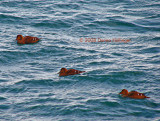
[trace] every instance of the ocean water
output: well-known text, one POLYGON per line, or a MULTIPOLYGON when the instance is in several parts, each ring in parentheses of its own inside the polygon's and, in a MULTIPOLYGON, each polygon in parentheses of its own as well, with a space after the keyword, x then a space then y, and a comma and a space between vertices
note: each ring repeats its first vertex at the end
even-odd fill
POLYGON ((0 90, 0 121, 103 121, 109 120, 124 121, 160 121, 160 0, 1 0, 0 3, 0 90), (124 98, 117 94, 123 89, 134 90, 147 94, 150 98, 141 100, 124 98), (17 44, 15 40, 18 34, 25 36, 35 36, 41 38, 40 42, 35 44, 21 45, 17 44), (69 69, 73 68, 79 70, 87 71, 82 74, 64 77, 58 77, 58 73, 62 67, 69 69))

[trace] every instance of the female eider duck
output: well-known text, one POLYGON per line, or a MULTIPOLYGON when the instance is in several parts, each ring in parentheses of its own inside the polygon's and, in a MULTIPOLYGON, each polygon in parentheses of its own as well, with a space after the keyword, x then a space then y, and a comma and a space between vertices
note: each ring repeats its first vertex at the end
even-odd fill
POLYGON ((66 70, 68 69, 64 68, 61 68, 60 72, 58 73, 60 77, 61 76, 65 76, 79 74, 84 72, 86 71, 81 71, 73 69, 66 70))
POLYGON ((128 92, 128 90, 124 89, 119 93, 120 95, 121 93, 122 97, 127 97, 135 99, 138 99, 151 98, 146 96, 142 93, 138 93, 140 92, 134 91, 128 92))
POLYGON ((17 35, 17 38, 16 39, 18 44, 28 44, 37 43, 40 39, 36 37, 27 36, 23 37, 22 35, 17 35))

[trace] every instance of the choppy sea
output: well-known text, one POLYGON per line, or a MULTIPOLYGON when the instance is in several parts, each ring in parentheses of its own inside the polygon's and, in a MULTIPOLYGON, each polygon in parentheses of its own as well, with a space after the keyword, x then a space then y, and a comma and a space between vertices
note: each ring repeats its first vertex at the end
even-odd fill
POLYGON ((160 121, 160 0, 1 0, 0 3, 0 121, 106 121, 110 120, 117 121, 160 121), (151 98, 140 100, 120 97, 118 94, 122 89, 126 89, 130 91, 135 90, 145 94, 151 98), (15 39, 18 34, 25 36, 35 36, 41 38, 41 42, 34 44, 20 45, 16 43, 15 39), (57 74, 63 66, 68 69, 74 69, 86 71, 86 73, 71 76, 61 77, 57 74))

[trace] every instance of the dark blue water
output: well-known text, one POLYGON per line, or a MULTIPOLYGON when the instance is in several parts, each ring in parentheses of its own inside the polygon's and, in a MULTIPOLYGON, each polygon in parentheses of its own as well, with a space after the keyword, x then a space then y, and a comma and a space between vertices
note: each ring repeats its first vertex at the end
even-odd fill
POLYGON ((69 121, 82 121, 113 120, 145 121, 160 120, 160 0, 68 0, 16 0, 1 0, 0 3, 0 77, 0 121, 52 121, 56 120, 69 121), (152 98, 141 100, 122 98, 117 94, 124 88, 130 90, 136 90, 145 94, 152 98), (36 44, 26 45, 18 45, 15 40, 18 34, 33 36, 42 38, 40 42, 36 44), (58 72, 62 67, 76 69, 86 71, 84 74, 65 77, 58 77, 58 72))

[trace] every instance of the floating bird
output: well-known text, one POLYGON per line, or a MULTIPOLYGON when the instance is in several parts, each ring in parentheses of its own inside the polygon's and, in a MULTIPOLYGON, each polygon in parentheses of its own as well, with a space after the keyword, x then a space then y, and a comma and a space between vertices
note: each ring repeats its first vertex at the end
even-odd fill
POLYGON ((73 69, 66 70, 68 69, 64 68, 61 68, 60 72, 59 73, 58 72, 59 76, 64 76, 73 75, 85 72, 86 71, 81 71, 73 69))
POLYGON ((17 38, 16 39, 18 44, 28 44, 37 43, 40 39, 36 37, 27 36, 23 37, 22 35, 17 35, 17 38))
POLYGON ((122 97, 127 97, 131 98, 138 99, 151 98, 146 96, 142 93, 138 93, 140 92, 134 91, 128 92, 128 90, 124 89, 119 93, 120 95, 121 93, 122 97))

